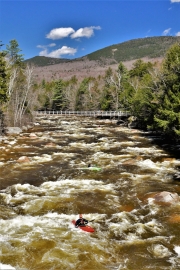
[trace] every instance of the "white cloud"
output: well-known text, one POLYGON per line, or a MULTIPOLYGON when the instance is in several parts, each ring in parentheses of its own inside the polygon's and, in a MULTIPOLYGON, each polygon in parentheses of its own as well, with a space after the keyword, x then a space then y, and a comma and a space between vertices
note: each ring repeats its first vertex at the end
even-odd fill
POLYGON ((171 3, 180 2, 180 0, 171 0, 171 3))
POLYGON ((48 50, 46 49, 45 49, 39 53, 39 56, 44 56, 56 58, 61 58, 62 55, 74 55, 77 51, 78 50, 70 47, 64 46, 62 46, 62 48, 55 50, 49 53, 48 54, 48 50))
POLYGON ((39 56, 47 56, 48 52, 47 49, 45 49, 39 53, 39 56))
POLYGON ((49 34, 46 35, 46 39, 47 38, 54 40, 61 39, 67 37, 71 34, 75 32, 75 30, 73 28, 69 27, 67 28, 56 28, 51 30, 49 34))
POLYGON ((46 47, 43 45, 37 45, 37 48, 41 48, 44 49, 46 47))
POLYGON ((94 35, 94 28, 95 30, 99 30, 102 28, 99 26, 92 26, 90 27, 86 27, 78 29, 77 31, 71 34, 71 38, 73 39, 78 38, 85 37, 89 38, 94 35))
POLYGON ((52 43, 47 46, 52 47, 56 46, 56 44, 54 43, 52 43))
POLYGON ((180 36, 180 32, 178 32, 177 31, 176 36, 180 36))
POLYGON ((37 48, 45 49, 49 47, 53 47, 57 45, 54 43, 52 43, 48 45, 37 45, 37 48))
POLYGON ((164 30, 162 34, 163 35, 165 36, 169 34, 171 29, 172 28, 167 28, 169 29, 164 30))
POLYGON ((99 30, 102 28, 99 26, 90 26, 92 27, 87 27, 81 28, 76 31, 74 29, 70 27, 64 28, 56 28, 51 30, 46 36, 46 38, 48 38, 54 40, 65 38, 69 36, 73 39, 84 37, 90 38, 90 37, 94 35, 94 30, 99 30))

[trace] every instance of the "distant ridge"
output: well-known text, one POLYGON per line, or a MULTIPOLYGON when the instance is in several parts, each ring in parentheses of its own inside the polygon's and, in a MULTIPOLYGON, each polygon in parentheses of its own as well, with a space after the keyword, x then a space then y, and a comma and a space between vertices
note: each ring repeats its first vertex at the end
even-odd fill
POLYGON ((35 56, 35 57, 28 59, 24 61, 25 63, 34 64, 36 66, 47 66, 61 63, 65 63, 70 61, 69 59, 55 58, 48 57, 42 56, 35 56))
POLYGON ((121 43, 110 46, 107 47, 99 50, 87 55, 88 60, 94 60, 111 59, 118 63, 121 61, 126 61, 138 59, 146 57, 151 58, 165 57, 164 56, 168 48, 172 45, 177 42, 180 42, 180 37, 166 36, 162 36, 160 37, 151 37, 135 39, 121 43))
POLYGON ((135 60, 145 58, 156 58, 163 57, 170 46, 177 42, 180 42, 180 37, 168 36, 162 36, 158 37, 151 37, 135 39, 124 42, 106 47, 89 54, 83 57, 78 58, 74 59, 69 59, 53 58, 42 56, 36 56, 32 58, 25 60, 25 63, 29 63, 33 64, 38 67, 41 67, 53 65, 65 63, 69 63, 88 60, 91 61, 96 61, 107 64, 116 64, 120 62, 135 60))

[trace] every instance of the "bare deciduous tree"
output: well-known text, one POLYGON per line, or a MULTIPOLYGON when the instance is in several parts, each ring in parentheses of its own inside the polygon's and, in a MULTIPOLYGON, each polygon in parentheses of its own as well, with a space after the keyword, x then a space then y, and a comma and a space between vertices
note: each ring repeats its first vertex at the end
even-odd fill
POLYGON ((30 112, 32 108, 32 104, 34 105, 38 103, 34 101, 38 99, 37 98, 37 93, 34 91, 33 86, 33 73, 34 67, 32 66, 27 65, 24 69, 16 67, 12 67, 11 74, 9 82, 8 92, 9 96, 9 100, 7 104, 7 113, 12 122, 14 126, 18 125, 21 126, 22 124, 22 120, 25 113, 30 113, 30 112))

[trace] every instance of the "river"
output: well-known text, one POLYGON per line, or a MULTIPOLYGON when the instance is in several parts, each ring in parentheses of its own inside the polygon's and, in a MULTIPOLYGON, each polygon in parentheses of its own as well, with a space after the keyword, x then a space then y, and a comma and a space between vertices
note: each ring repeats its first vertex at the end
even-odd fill
POLYGON ((66 269, 113 270, 125 269, 130 270, 175 270, 180 269, 180 203, 179 199, 180 189, 180 182, 174 179, 174 175, 179 174, 180 159, 171 155, 153 142, 153 137, 141 131, 118 126, 114 120, 76 117, 68 118, 57 116, 37 116, 34 128, 16 136, 4 137, 0 144, 0 269, 33 270, 62 270, 66 269), (95 233, 88 233, 74 227, 72 220, 77 219, 80 212, 85 219, 92 220, 89 224, 95 229, 95 233), (156 200, 161 192, 169 192, 170 200, 165 202, 156 200), (86 169, 88 164, 95 165, 102 169, 98 171, 86 169))

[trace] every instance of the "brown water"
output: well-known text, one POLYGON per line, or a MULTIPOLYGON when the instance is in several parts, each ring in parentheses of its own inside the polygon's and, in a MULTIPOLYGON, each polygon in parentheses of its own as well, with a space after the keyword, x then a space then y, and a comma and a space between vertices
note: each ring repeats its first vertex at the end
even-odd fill
POLYGON ((152 198, 153 194, 163 191, 180 194, 180 182, 172 180, 178 172, 180 160, 174 158, 154 144, 151 138, 139 131, 120 127, 111 121, 91 118, 63 118, 59 116, 53 116, 47 119, 42 116, 38 118, 34 129, 17 137, 6 137, 0 144, 0 269, 48 270, 81 269, 97 270, 116 269, 139 270, 180 269, 180 237, 179 233, 180 213, 180 201, 172 204, 162 203, 157 204, 152 198), (84 232, 74 227, 70 221, 78 218, 78 213, 83 213, 84 218, 95 221, 89 223, 96 231, 92 234, 84 232), (98 171, 83 169, 89 164, 96 165, 102 169, 98 171), (17 160, 23 156, 27 157, 26 162, 21 162, 17 160))

